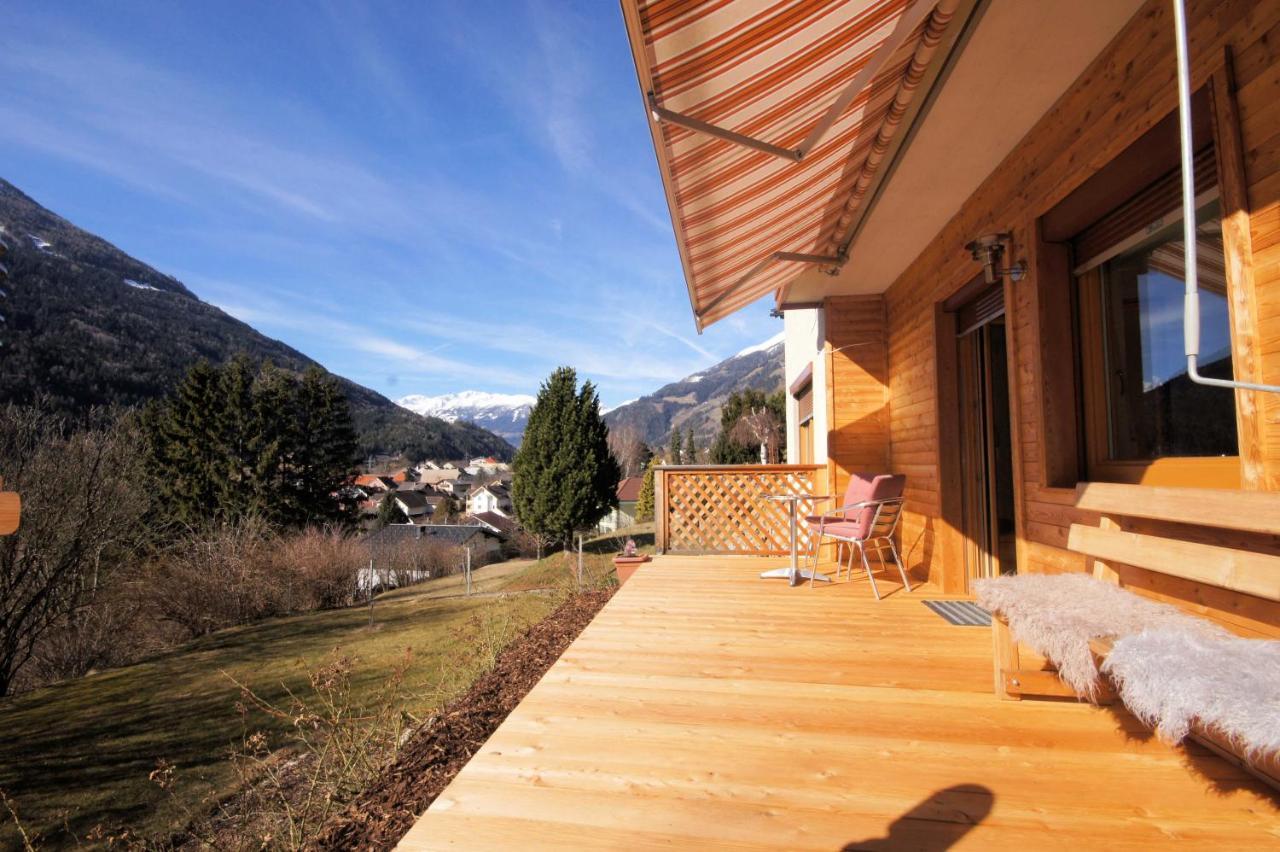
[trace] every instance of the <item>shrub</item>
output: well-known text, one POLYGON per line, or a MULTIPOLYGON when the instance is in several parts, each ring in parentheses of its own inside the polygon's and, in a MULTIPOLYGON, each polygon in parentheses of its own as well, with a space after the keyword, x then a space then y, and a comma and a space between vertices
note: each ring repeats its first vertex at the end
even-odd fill
POLYGON ((295 609, 326 609, 352 605, 357 600, 359 572, 367 560, 367 553, 354 538, 336 529, 309 528, 300 532, 281 537, 278 548, 280 574, 294 578, 299 599, 292 602, 295 609))
POLYGON ((0 697, 12 691, 18 671, 32 659, 40 642, 90 603, 110 584, 117 567, 127 563, 146 538, 145 516, 149 508, 149 491, 143 484, 141 437, 131 418, 117 418, 103 412, 91 412, 83 423, 73 424, 37 409, 9 405, 0 407, 0 473, 7 489, 19 492, 24 502, 22 524, 15 534, 0 538, 0 697))

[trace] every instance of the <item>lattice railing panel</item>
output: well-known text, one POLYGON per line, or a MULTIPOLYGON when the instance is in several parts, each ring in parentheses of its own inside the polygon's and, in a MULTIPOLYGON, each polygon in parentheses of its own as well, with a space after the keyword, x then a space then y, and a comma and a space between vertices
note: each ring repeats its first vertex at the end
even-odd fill
MULTIPOLYGON (((765 499, 771 495, 822 495, 825 470, 813 465, 763 465, 759 466, 670 467, 660 469, 658 520, 659 547, 669 552, 714 553, 750 555, 781 555, 790 553, 789 508, 787 503, 765 499)), ((810 499, 799 502, 800 515, 813 514, 816 502, 810 499)))

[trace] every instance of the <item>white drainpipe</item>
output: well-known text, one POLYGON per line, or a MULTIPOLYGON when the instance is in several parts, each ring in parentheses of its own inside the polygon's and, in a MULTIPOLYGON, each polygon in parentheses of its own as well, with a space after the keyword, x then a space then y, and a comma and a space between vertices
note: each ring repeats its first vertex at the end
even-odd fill
POLYGON ((1209 386, 1273 393, 1280 393, 1280 386, 1203 377, 1198 371, 1198 361, 1201 327, 1199 305, 1196 230, 1196 214, 1191 113, 1191 96, 1185 0, 1172 0, 1174 12, 1177 62, 1178 68, 1179 122, 1181 155, 1185 282, 1184 301, 1184 339, 1188 375, 1193 382, 1209 386))

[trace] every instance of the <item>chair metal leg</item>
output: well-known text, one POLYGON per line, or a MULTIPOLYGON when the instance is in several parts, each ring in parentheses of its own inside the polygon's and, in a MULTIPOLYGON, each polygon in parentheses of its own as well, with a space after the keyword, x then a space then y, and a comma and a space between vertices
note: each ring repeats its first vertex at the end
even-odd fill
POLYGON ((900 558, 893 540, 889 538, 889 546, 893 557, 903 581, 905 589, 909 594, 912 590, 904 566, 900 558))
POLYGON ((859 541, 858 548, 861 555, 861 560, 874 594, 876 600, 879 601, 880 597, 869 562, 867 558, 863 544, 859 541))
POLYGON ((851 580, 852 575, 853 563, 855 552, 855 548, 853 542, 845 542, 845 546, 847 551, 846 570, 845 574, 847 580, 851 580))

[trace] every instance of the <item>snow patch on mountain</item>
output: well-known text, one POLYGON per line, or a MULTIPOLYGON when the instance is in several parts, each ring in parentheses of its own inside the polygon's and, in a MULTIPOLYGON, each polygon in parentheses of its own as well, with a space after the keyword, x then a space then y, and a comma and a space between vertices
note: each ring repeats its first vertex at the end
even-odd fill
POLYGON ((780 344, 785 340, 785 331, 782 331, 762 343, 748 347, 738 352, 734 357, 741 357, 758 352, 767 351, 780 344))
POLYGON ((615 406, 602 406, 599 413, 603 416, 611 411, 621 408, 637 401, 640 398, 632 398, 624 401, 615 406))
POLYGON ((430 396, 417 394, 405 396, 396 401, 398 405, 422 415, 437 417, 450 422, 462 421, 476 424, 503 437, 513 444, 518 446, 536 397, 526 394, 502 394, 468 390, 439 396, 430 396))
POLYGON ((142 283, 132 279, 124 278, 123 283, 137 289, 150 290, 161 292, 160 289, 149 284, 142 283))

